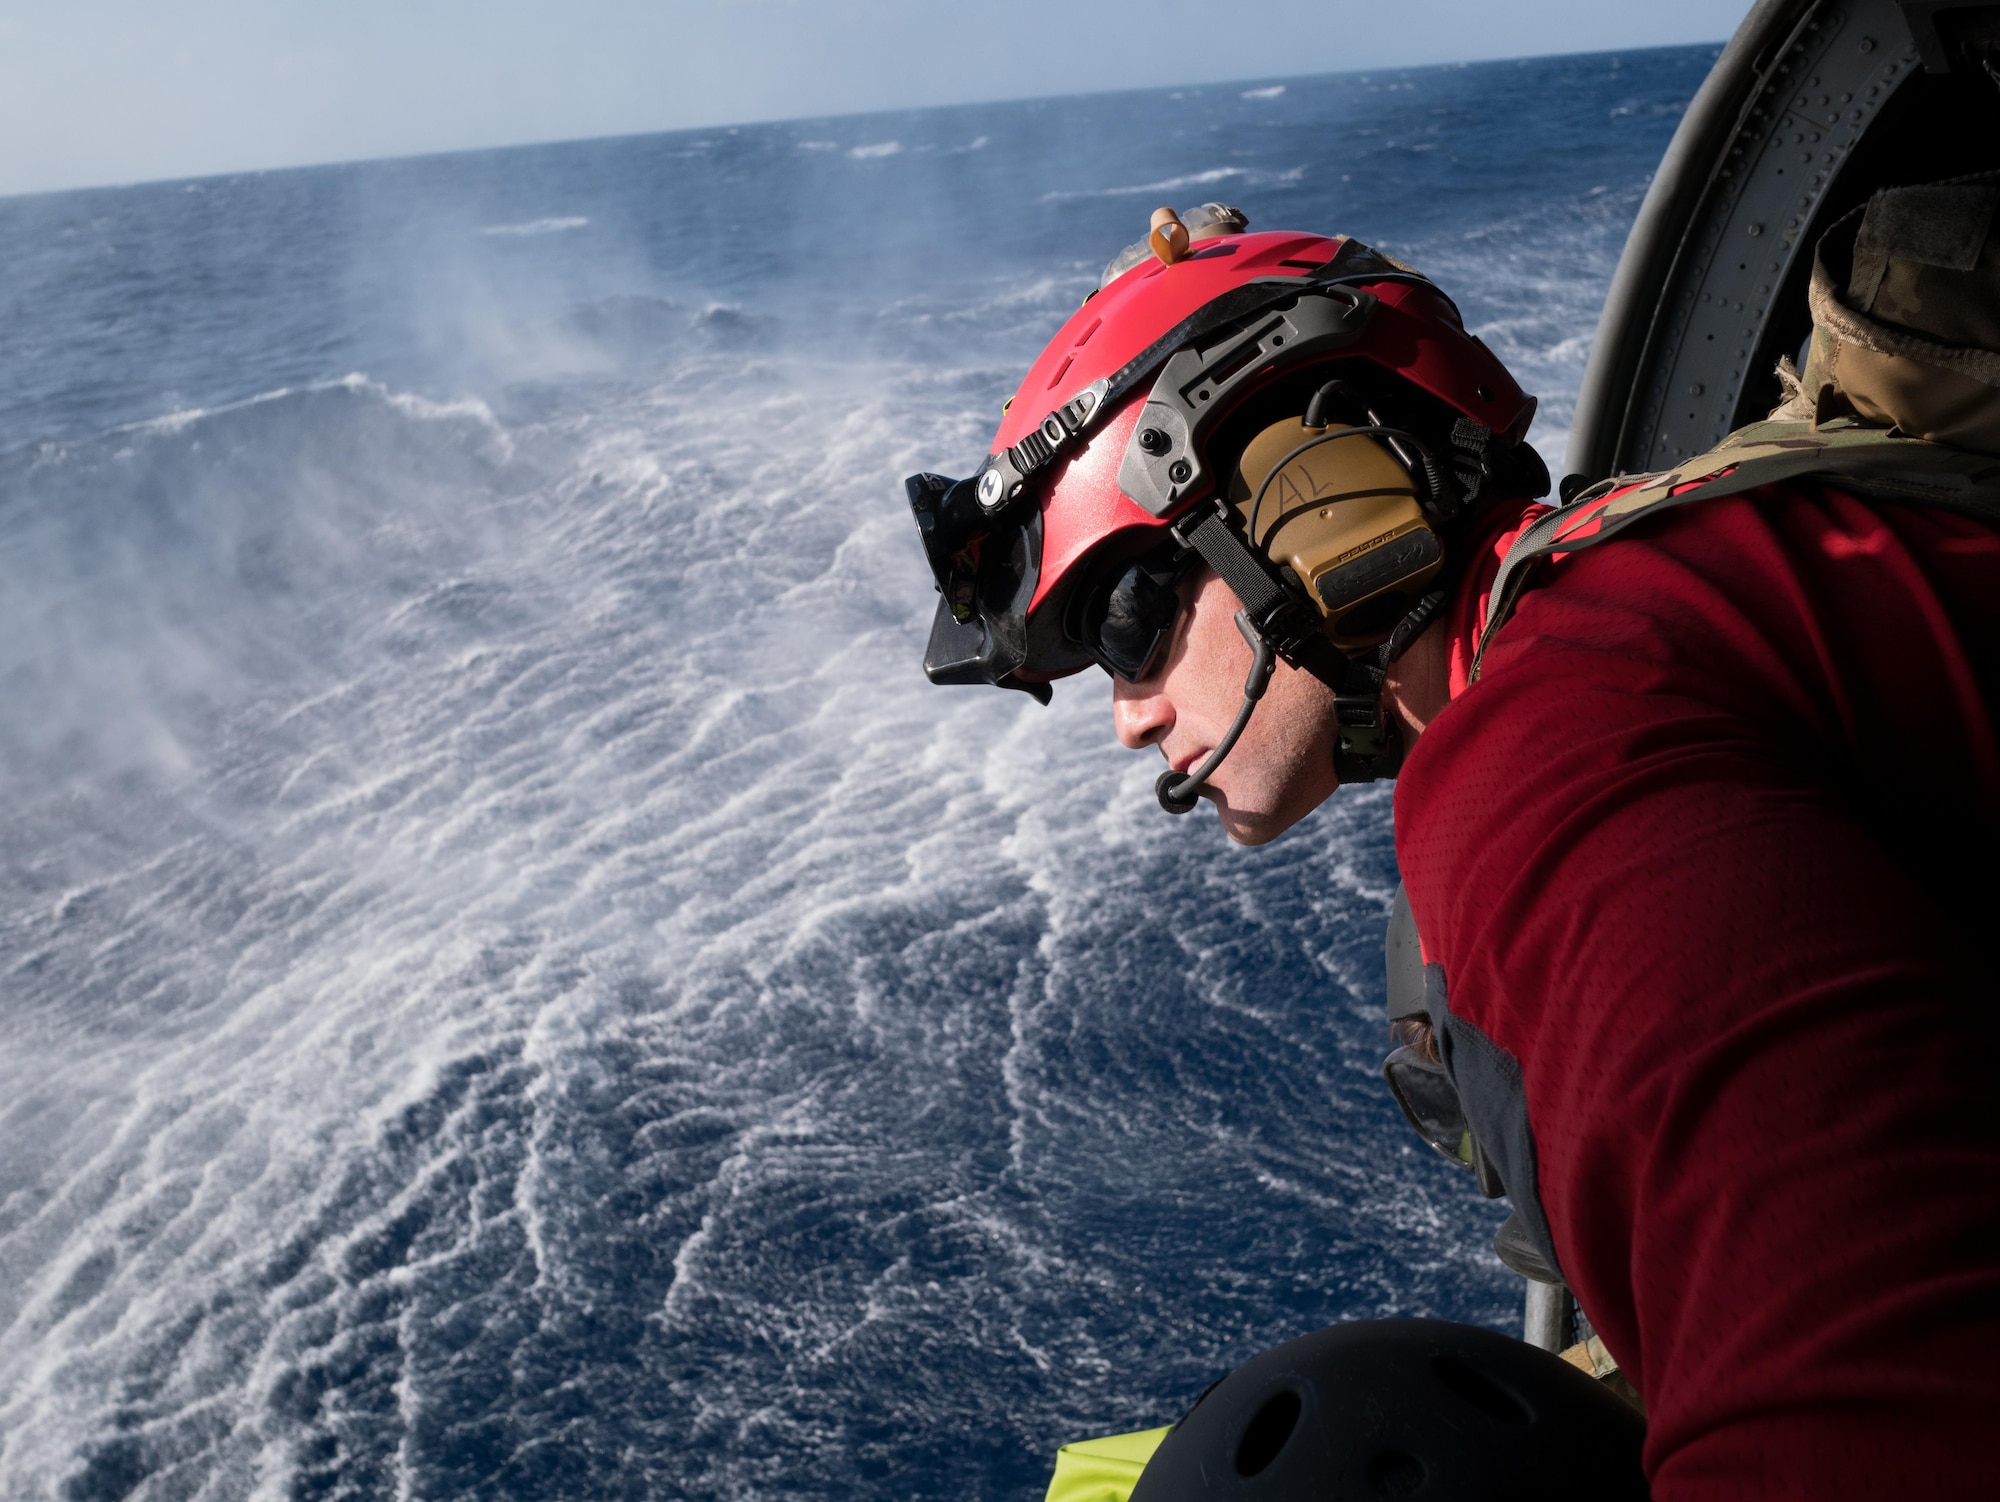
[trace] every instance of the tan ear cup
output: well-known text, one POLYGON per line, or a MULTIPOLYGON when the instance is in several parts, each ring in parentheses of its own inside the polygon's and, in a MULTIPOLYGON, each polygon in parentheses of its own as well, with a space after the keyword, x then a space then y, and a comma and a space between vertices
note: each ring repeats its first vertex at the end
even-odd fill
POLYGON ((1155 256, 1164 264, 1170 266, 1185 258, 1188 252, 1189 234, 1172 207, 1162 207, 1155 210, 1152 216, 1148 242, 1155 256))
POLYGON ((1442 568, 1442 549, 1419 504, 1414 479, 1376 436, 1362 435, 1300 447, 1346 430, 1337 424, 1315 431, 1294 417, 1268 427, 1249 442, 1232 477, 1228 493, 1253 542, 1274 562, 1289 567, 1325 613, 1327 636, 1345 652, 1378 645, 1427 590, 1442 568))

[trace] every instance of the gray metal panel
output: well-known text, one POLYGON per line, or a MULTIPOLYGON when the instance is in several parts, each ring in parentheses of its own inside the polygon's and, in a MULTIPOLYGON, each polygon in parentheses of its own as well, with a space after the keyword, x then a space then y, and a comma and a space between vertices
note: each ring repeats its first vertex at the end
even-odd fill
POLYGON ((1737 426, 1746 383, 1764 378, 1768 323, 1791 312, 1786 296, 1802 299, 1802 276, 1829 188, 1880 111, 1921 65, 1895 0, 1763 0, 1748 16, 1687 113, 1640 212, 1613 285, 1584 381, 1569 453, 1570 470, 1592 476, 1663 468, 1713 444, 1737 426))
POLYGON ((1568 1288, 1561 1284, 1550 1284, 1529 1280, 1526 1284, 1523 1338, 1527 1343, 1558 1354, 1569 1345, 1574 1332, 1576 1305, 1568 1288))

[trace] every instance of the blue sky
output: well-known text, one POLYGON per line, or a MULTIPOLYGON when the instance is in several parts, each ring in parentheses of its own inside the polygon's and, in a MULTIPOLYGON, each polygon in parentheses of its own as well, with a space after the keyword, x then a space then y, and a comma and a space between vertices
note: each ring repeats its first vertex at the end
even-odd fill
POLYGON ((0 0, 0 194, 382 156, 890 108, 1724 39, 1749 7, 1745 0, 1173 0, 519 0, 0 0))

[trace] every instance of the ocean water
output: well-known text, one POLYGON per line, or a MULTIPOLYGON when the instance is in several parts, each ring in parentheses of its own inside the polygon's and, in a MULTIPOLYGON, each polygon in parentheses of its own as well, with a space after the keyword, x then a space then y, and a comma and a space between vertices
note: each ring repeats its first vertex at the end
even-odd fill
POLYGON ((1649 173, 1715 52, 1706 47, 797 122, 0 201, 0 1482, 5 1498, 1034 1498, 1060 1441, 1169 1421, 1210 1379, 1264 1346, 1343 1318, 1422 1312, 1517 1328, 1520 1285, 1486 1249, 1499 1213, 1410 1136, 1380 1085, 1380 933, 1395 879, 1387 790, 1356 788, 1267 850, 1228 847, 1209 813, 1169 821, 1152 804, 1153 762, 1116 748, 1101 679, 1073 679, 1046 711, 1013 694, 928 687, 917 668, 932 601, 899 477, 976 464, 1017 375, 1157 203, 1238 202, 1257 226, 1347 230, 1432 272, 1544 404, 1535 439, 1556 463, 1596 312, 1649 173))

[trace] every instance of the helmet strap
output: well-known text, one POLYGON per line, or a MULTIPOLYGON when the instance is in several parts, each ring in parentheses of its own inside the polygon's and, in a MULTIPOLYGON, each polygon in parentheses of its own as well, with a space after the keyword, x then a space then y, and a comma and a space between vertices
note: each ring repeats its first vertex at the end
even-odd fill
POLYGON ((1296 650, 1309 639, 1323 640, 1317 614, 1295 598, 1225 520, 1222 506, 1213 502, 1170 528, 1172 537, 1197 553, 1226 583, 1242 603, 1250 629, 1270 639, 1276 651, 1297 665, 1296 650))
MULTIPOLYGON (((1348 658, 1326 640, 1317 611, 1294 596, 1227 523, 1220 504, 1210 504, 1171 528, 1173 538, 1200 554, 1244 604, 1236 623, 1255 649, 1263 642, 1260 662, 1273 652, 1295 667, 1310 672, 1334 691, 1337 741, 1332 758, 1341 784, 1369 782, 1393 775, 1400 760, 1400 744, 1381 698, 1390 655, 1388 646, 1359 658, 1348 658)), ((1168 812, 1184 812, 1193 807, 1195 788, 1211 775, 1240 735, 1262 690, 1260 683, 1255 696, 1248 693, 1231 733, 1192 778, 1176 773, 1163 774, 1155 791, 1168 812)))

